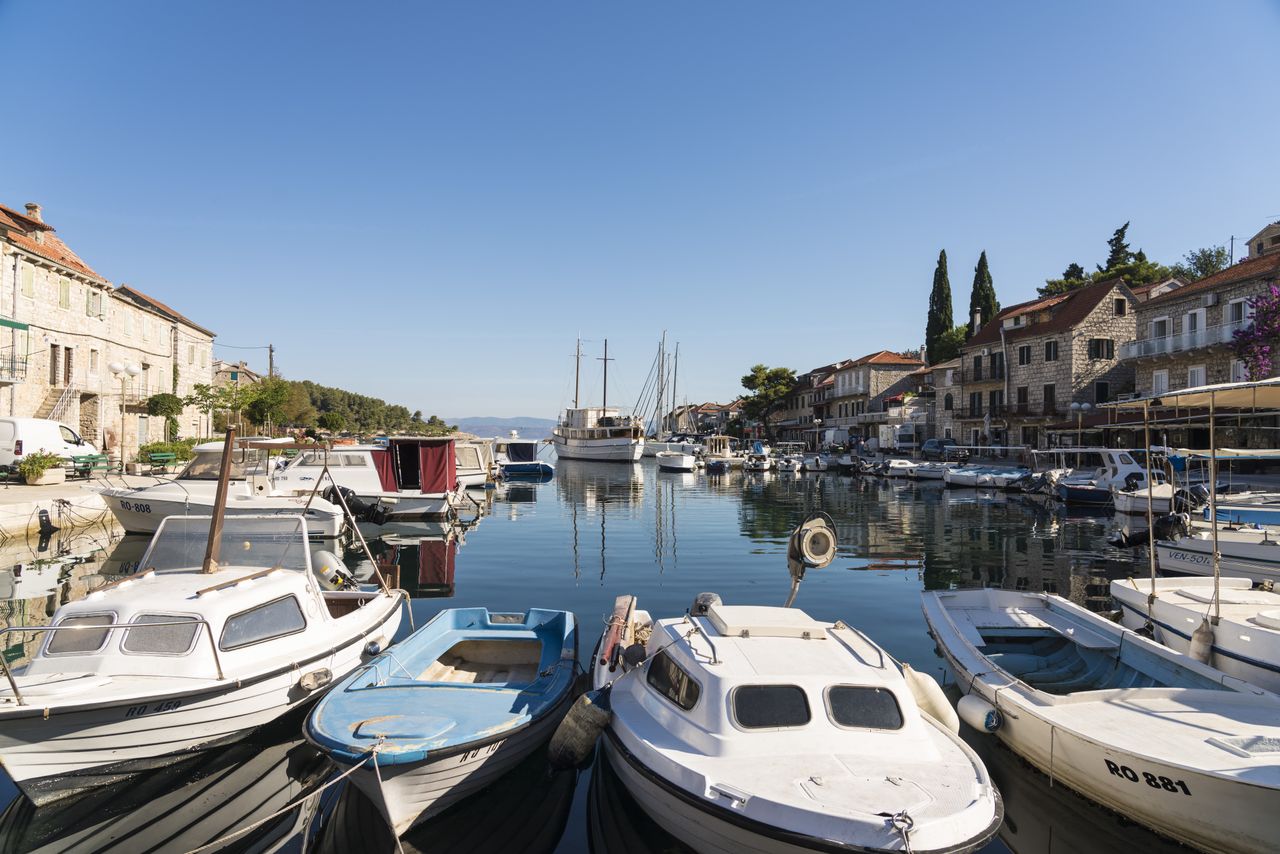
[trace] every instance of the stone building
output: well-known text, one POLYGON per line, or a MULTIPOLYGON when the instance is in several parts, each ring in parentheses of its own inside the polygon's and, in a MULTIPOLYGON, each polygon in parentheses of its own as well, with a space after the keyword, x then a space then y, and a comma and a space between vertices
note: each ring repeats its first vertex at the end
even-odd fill
POLYGON ((834 381, 828 402, 828 423, 833 426, 847 427, 851 436, 869 437, 875 435, 875 419, 868 416, 872 400, 882 395, 891 386, 924 365, 920 359, 885 350, 881 350, 841 364, 834 374, 834 381))
MULTIPOLYGON (((145 399, 161 391, 185 395, 195 382, 211 382, 213 333, 128 285, 116 287, 77 256, 43 219, 41 206, 30 203, 24 214, 0 205, 0 415, 51 418, 67 425, 101 448, 118 455, 122 438, 126 457, 143 442, 164 438, 164 419, 147 417, 145 399), (112 366, 131 368, 113 374, 112 366)), ((189 407, 180 420, 180 430, 188 433, 196 423, 197 413, 189 407)))
POLYGON ((1244 365, 1234 356, 1234 333, 1252 325, 1250 298, 1267 293, 1270 286, 1280 283, 1280 240, 1272 240, 1280 237, 1280 224, 1273 224, 1250 240, 1250 248, 1255 254, 1218 273, 1153 298, 1138 306, 1135 336, 1123 345, 1120 355, 1136 372, 1137 393, 1145 396, 1188 387, 1246 379, 1244 365))
POLYGON ((960 401, 960 361, 958 358, 932 366, 928 369, 932 377, 933 397, 929 409, 927 438, 957 438, 955 417, 960 401))
POLYGON ((773 423, 775 434, 780 441, 804 442, 813 443, 827 416, 833 383, 832 376, 848 362, 843 361, 818 367, 796 377, 796 381, 781 410, 774 416, 773 423))
POLYGON ((969 445, 1023 445, 1034 448, 1047 446, 1049 428, 1071 418, 1071 403, 1087 403, 1092 407, 1133 391, 1133 368, 1120 360, 1120 346, 1134 335, 1136 298, 1121 280, 1111 280, 1092 284, 1064 294, 1041 298, 1002 309, 990 322, 983 324, 962 349, 958 409, 953 411, 958 442, 969 445))

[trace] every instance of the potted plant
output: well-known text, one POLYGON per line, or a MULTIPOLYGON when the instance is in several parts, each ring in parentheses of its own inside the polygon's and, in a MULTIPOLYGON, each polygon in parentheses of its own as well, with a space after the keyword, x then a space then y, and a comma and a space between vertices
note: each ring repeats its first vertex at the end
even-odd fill
POLYGON ((58 455, 41 450, 27 455, 16 466, 27 484, 38 485, 57 484, 65 481, 65 471, 63 459, 58 455))

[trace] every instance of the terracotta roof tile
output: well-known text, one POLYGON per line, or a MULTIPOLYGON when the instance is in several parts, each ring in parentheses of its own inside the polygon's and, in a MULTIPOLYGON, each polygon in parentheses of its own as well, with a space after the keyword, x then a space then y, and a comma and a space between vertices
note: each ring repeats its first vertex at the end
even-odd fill
POLYGON ((848 366, 859 366, 868 364, 885 365, 919 366, 924 364, 921 360, 886 350, 881 350, 852 361, 848 366))
POLYGON ((212 337, 217 337, 215 333, 195 323, 180 313, 161 302, 139 291, 131 286, 122 284, 116 289, 116 293, 125 297, 144 304, 154 309, 160 313, 200 331, 212 337))
POLYGON ((71 250, 57 235, 51 226, 0 204, 0 231, 6 232, 6 239, 14 245, 27 252, 46 259, 85 276, 104 282, 105 278, 92 269, 71 250))
POLYGON ((1005 329, 1004 336, 1006 341, 1028 337, 1062 332, 1070 329, 1083 320, 1115 287, 1125 285, 1121 279, 1111 279, 1088 285, 1064 294, 1041 298, 1012 306, 1001 311, 990 321, 982 326, 976 334, 964 344, 964 349, 996 343, 1001 339, 1001 328, 1004 320, 1018 315, 1053 309, 1048 320, 1005 329))
POLYGON ((1217 273, 1148 300, 1146 305, 1153 305, 1224 286, 1256 278, 1264 281, 1280 279, 1280 253, 1273 253, 1243 260, 1217 273))

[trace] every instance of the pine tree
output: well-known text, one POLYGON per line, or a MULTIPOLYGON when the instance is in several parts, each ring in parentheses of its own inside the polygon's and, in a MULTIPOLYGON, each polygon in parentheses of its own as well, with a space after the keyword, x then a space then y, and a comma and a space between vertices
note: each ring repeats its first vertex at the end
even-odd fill
POLYGON ((971 293, 966 338, 972 337, 975 331, 973 320, 975 312, 979 312, 982 324, 988 322, 999 312, 999 305, 994 288, 988 265, 987 257, 984 250, 981 254, 975 272, 971 293))
POLYGON ((1075 262, 1071 262, 1065 270, 1061 278, 1065 281, 1084 281, 1088 278, 1086 272, 1082 266, 1075 262))
POLYGON ((1109 253, 1105 267, 1098 265, 1098 272, 1108 272, 1132 262, 1135 256, 1131 251, 1126 240, 1127 230, 1131 223, 1127 222, 1113 232, 1113 237, 1107 241, 1109 248, 1109 253))
POLYGON ((930 296, 925 343, 926 359, 929 364, 936 364, 938 355, 938 343, 942 336, 952 328, 953 320, 952 298, 948 275, 946 253, 943 249, 939 255, 930 296))

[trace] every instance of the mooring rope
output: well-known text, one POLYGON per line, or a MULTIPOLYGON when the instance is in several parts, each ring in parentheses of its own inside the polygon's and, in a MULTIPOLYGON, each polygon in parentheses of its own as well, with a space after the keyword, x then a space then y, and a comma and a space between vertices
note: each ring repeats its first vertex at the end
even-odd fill
MULTIPOLYGON (((369 750, 368 755, 339 776, 265 817, 247 826, 197 848, 189 850, 186 854, 195 854, 216 847, 224 845, 231 840, 250 832, 284 814, 297 808, 305 801, 343 780, 372 760, 376 773, 378 766, 376 759, 380 747, 385 739, 381 736, 377 743, 369 750)), ((378 778, 381 787, 381 777, 379 772, 378 778)))

